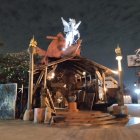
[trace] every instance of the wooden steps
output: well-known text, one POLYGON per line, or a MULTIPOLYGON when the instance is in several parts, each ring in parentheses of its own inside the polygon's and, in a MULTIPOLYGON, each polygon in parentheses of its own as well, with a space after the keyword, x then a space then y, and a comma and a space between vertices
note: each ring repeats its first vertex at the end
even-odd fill
POLYGON ((60 111, 59 113, 58 111, 56 117, 54 117, 54 122, 55 120, 54 126, 60 126, 58 127, 63 126, 63 127, 68 126, 90 126, 94 127, 101 126, 99 127, 116 126, 122 126, 126 125, 129 120, 126 116, 126 118, 117 118, 107 113, 103 113, 98 111, 99 112, 95 111, 96 112, 90 111, 86 111, 72 112, 60 111))

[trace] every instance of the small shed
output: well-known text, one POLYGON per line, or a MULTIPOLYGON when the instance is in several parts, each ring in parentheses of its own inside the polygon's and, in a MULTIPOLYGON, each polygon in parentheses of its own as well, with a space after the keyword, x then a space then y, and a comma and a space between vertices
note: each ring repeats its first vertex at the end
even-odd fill
POLYGON ((113 70, 106 67, 93 61, 81 56, 66 56, 68 57, 60 58, 48 58, 49 62, 47 65, 37 66, 36 65, 35 72, 35 83, 36 81, 35 86, 36 85, 34 89, 34 95, 36 95, 36 92, 38 88, 39 90, 41 84, 37 84, 40 78, 41 79, 42 72, 47 67, 48 71, 47 78, 47 86, 52 96, 53 101, 55 106, 60 107, 66 107, 70 99, 70 97, 75 97, 75 99, 78 105, 78 108, 83 109, 92 109, 95 103, 106 103, 107 101, 106 91, 105 78, 107 76, 112 76, 114 75, 113 70))

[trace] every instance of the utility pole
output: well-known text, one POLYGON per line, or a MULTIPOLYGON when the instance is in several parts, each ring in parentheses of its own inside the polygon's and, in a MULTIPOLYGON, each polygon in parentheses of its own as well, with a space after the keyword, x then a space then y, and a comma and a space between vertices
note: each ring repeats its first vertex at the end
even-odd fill
POLYGON ((118 63, 118 68, 119 80, 119 84, 117 94, 117 101, 118 105, 113 106, 113 114, 118 117, 126 117, 128 113, 128 111, 127 106, 124 105, 124 101, 123 94, 124 93, 123 86, 122 70, 122 67, 121 62, 123 57, 122 56, 121 47, 120 49, 119 44, 115 50, 116 55, 116 59, 118 63))
POLYGON ((28 91, 28 95, 27 110, 25 112, 23 119, 24 120, 28 120, 26 121, 32 120, 33 116, 32 103, 33 89, 33 83, 34 69, 34 56, 37 45, 37 43, 34 39, 34 37, 33 37, 30 42, 29 47, 30 62, 29 63, 29 76, 28 91))
POLYGON ((119 81, 119 89, 117 90, 119 90, 117 94, 120 94, 116 96, 118 96, 118 104, 119 106, 123 106, 124 105, 123 92, 124 92, 123 88, 123 84, 122 71, 122 66, 121 62, 123 57, 122 56, 121 48, 119 46, 119 44, 115 50, 116 55, 116 59, 118 62, 118 67, 119 81))

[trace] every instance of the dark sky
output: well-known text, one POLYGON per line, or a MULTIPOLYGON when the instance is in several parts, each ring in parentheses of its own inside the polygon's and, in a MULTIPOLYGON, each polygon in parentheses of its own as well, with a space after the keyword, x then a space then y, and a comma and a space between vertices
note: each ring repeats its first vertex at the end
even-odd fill
POLYGON ((70 18, 75 18, 78 23, 79 20, 83 21, 79 27, 80 34, 83 41, 82 46, 82 55, 95 61, 108 67, 113 69, 117 69, 117 63, 115 59, 115 54, 114 50, 119 42, 123 55, 123 59, 124 79, 126 86, 132 86, 136 79, 135 74, 135 69, 131 68, 127 68, 127 62, 126 56, 129 54, 133 54, 136 49, 140 47, 140 0, 0 0, 0 43, 1 53, 10 52, 19 52, 23 50, 27 49, 30 39, 34 35, 40 47, 46 49, 48 45, 49 41, 44 38, 48 35, 55 35, 59 32, 63 32, 63 26, 61 21, 61 17, 67 20, 70 18))

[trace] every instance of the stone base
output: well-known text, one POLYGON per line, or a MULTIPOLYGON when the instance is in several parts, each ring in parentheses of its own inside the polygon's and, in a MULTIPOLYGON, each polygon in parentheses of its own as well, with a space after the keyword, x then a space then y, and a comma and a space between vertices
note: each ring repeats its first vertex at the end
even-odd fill
POLYGON ((24 114, 23 119, 25 121, 33 121, 34 118, 33 111, 31 108, 30 110, 26 110, 24 114))
POLYGON ((42 122, 49 124, 51 120, 52 116, 52 111, 50 107, 45 107, 47 108, 35 108, 34 111, 34 123, 44 123, 42 122))
POLYGON ((70 112, 78 112, 79 110, 77 108, 77 103, 75 102, 69 102, 68 104, 68 108, 70 112))
POLYGON ((39 123, 44 122, 45 114, 45 108, 34 108, 34 123, 39 123))
POLYGON ((124 117, 128 115, 128 110, 127 106, 120 106, 117 105, 113 106, 113 115, 117 116, 118 117, 124 117))
POLYGON ((45 111, 44 123, 50 124, 50 122, 52 118, 52 111, 50 107, 46 107, 45 110, 45 111))

